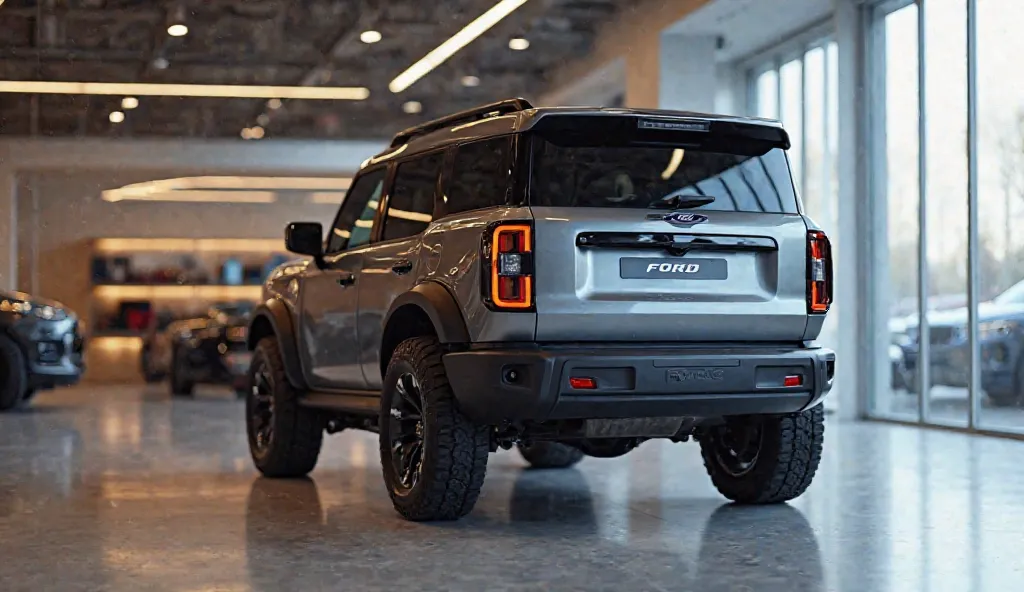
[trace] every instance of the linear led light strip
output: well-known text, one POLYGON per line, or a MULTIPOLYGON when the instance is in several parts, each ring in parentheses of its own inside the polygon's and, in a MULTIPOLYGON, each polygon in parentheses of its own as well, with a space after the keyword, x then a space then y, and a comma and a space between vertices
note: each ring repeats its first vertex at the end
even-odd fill
POLYGON ((371 92, 366 87, 315 87, 181 84, 77 82, 33 81, 18 81, 0 80, 0 93, 62 94, 85 95, 152 96, 177 97, 242 98, 326 100, 366 100, 371 92))
POLYGON ((318 194, 336 193, 338 200, 346 192, 351 182, 349 178, 268 177, 204 176, 156 180, 132 184, 102 192, 102 197, 105 201, 114 202, 128 200, 157 201, 218 201, 236 203, 269 203, 276 200, 272 191, 236 191, 241 190, 268 190, 272 189, 303 190, 316 190, 318 194))
POLYGON ((389 85, 389 89, 394 93, 399 93, 405 90, 421 78, 440 65, 461 49, 481 35, 528 1, 526 0, 501 0, 497 4, 440 45, 395 78, 389 85))

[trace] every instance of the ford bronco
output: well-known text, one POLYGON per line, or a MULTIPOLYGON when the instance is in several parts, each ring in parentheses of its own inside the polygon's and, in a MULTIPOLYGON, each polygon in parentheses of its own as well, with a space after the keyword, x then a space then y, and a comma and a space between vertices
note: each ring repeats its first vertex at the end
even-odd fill
POLYGON ((788 135, 777 121, 680 112, 591 108, 534 108, 523 99, 509 99, 403 130, 384 152, 363 162, 325 238, 319 223, 294 222, 285 229, 287 248, 310 259, 283 264, 270 275, 250 326, 247 345, 254 350, 246 408, 249 443, 256 467, 267 477, 299 477, 314 470, 325 434, 353 427, 378 432, 384 481, 397 512, 409 520, 457 519, 471 510, 481 490, 489 453, 514 447, 534 467, 567 467, 587 456, 616 457, 653 438, 698 441, 710 479, 725 497, 741 503, 776 503, 792 499, 808 488, 820 459, 823 437, 822 399, 833 385, 835 354, 815 342, 833 298, 830 240, 802 211, 787 162, 788 135))

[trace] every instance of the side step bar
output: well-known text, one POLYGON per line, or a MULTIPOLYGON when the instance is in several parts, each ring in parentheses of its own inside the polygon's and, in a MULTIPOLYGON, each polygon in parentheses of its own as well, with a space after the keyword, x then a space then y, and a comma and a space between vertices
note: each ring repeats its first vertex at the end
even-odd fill
POLYGON ((299 401, 301 405, 314 408, 331 410, 353 415, 368 417, 375 417, 379 414, 380 404, 380 393, 376 391, 309 391, 300 397, 299 401))

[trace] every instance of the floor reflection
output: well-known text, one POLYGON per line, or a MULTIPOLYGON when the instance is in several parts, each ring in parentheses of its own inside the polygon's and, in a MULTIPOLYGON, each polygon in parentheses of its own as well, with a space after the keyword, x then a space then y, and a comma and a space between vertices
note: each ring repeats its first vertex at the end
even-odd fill
POLYGON ((470 517, 454 523, 416 524, 398 520, 382 487, 374 435, 351 431, 329 438, 318 468, 309 480, 267 480, 255 475, 247 458, 240 402, 214 394, 189 401, 171 400, 125 386, 102 391, 79 389, 40 396, 40 412, 0 416, 0 581, 2 590, 260 590, 320 589, 383 590, 603 590, 798 591, 1018 590, 1024 561, 1015 550, 1024 531, 1024 479, 1017 470, 1024 443, 886 425, 829 423, 825 458, 809 493, 789 505, 757 508, 730 506, 710 486, 695 446, 648 442, 623 459, 586 459, 575 470, 530 471, 514 452, 493 455, 481 500, 470 517))

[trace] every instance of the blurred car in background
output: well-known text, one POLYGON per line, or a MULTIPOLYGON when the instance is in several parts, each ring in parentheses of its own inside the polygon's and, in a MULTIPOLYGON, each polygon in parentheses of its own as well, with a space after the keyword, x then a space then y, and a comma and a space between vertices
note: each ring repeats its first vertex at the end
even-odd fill
MULTIPOLYGON (((1011 287, 991 300, 980 304, 978 309, 979 337, 981 353, 981 386, 994 405, 1004 407, 1024 404, 1024 280, 1011 287)), ((968 308, 963 307, 950 310, 928 312, 929 335, 930 381, 932 385, 966 388, 969 382, 970 354, 967 328, 968 308)), ((916 373, 920 340, 918 319, 914 316, 903 320, 902 332, 893 332, 893 344, 900 347, 903 359, 901 379, 905 381, 907 390, 916 392, 916 373)), ((900 327, 889 324, 892 330, 900 327)))
POLYGON ((80 332, 77 315, 60 303, 35 297, 25 293, 0 291, 0 411, 6 411, 30 400, 37 391, 76 384, 82 375, 84 341, 80 332))
POLYGON ((230 386, 240 395, 244 394, 246 378, 251 354, 246 347, 249 314, 254 306, 248 302, 233 302, 213 305, 204 316, 167 321, 162 330, 158 328, 145 340, 140 361, 143 375, 148 382, 157 382, 166 378, 170 384, 171 393, 176 396, 192 396, 196 384, 221 384, 230 386))

